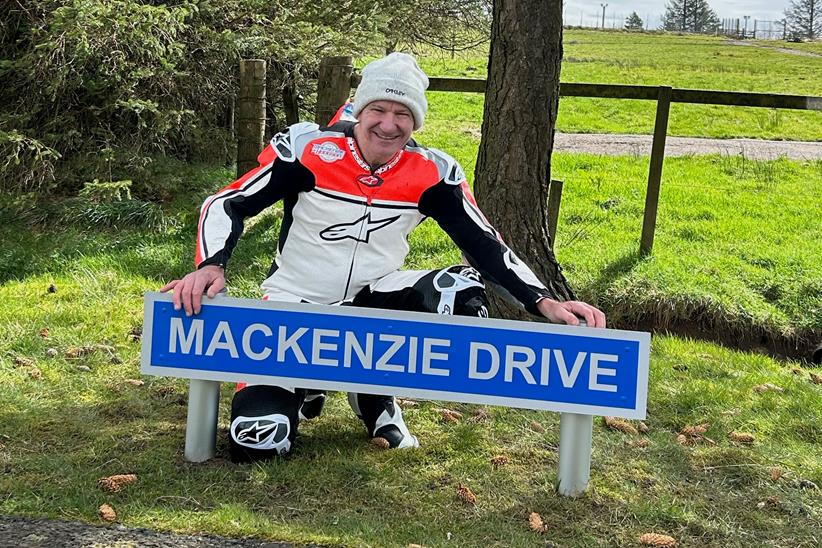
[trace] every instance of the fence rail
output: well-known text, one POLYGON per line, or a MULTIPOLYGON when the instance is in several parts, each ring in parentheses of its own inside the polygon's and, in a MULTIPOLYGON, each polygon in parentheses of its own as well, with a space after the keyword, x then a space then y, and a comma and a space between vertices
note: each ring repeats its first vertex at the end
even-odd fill
MULTIPOLYGON (((807 110, 822 110, 822 97, 764 93, 672 88, 671 102, 678 103, 702 104, 807 110)), ((560 96, 617 99, 657 100, 660 86, 586 83, 560 83, 560 96)), ((430 77, 428 91, 485 93, 486 79, 481 79, 430 77)), ((360 80, 359 73, 351 76, 351 87, 356 89, 360 80)))
MULTIPOLYGON (((650 86, 614 84, 560 83, 560 97, 578 97, 616 99, 650 100, 657 101, 656 117, 650 161, 642 234, 640 242, 640 253, 645 256, 651 253, 654 239, 670 106, 671 103, 701 104, 822 111, 822 97, 745 92, 673 88, 666 86, 650 86)), ((485 93, 486 79, 449 78, 433 77, 429 79, 429 92, 456 92, 485 93)), ((356 88, 360 80, 360 74, 353 73, 350 80, 350 88, 356 88)), ((553 206, 558 211, 559 204, 553 206)))

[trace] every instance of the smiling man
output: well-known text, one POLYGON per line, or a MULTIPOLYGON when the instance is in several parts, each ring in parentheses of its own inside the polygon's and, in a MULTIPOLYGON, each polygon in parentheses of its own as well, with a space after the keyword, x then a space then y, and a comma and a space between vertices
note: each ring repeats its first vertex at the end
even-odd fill
MULTIPOLYGON (((198 232, 195 271, 164 286, 163 291, 174 290, 173 305, 190 315, 199 313, 203 292, 213 298, 225 285, 224 268, 243 230, 243 220, 282 200, 284 211, 274 263, 262 287, 265 300, 346 305, 487 317, 486 280, 532 313, 560 323, 578 324, 580 316, 592 327, 605 327, 605 317, 598 309, 579 301, 556 302, 533 273, 504 242, 478 209, 460 165, 444 152, 419 146, 412 138, 412 132, 422 127, 427 109, 428 78, 410 55, 396 52, 366 65, 351 110, 327 127, 299 122, 276 136, 259 157, 260 166, 206 200, 202 208, 198 232), (431 271, 400 270, 409 251, 408 236, 415 227, 430 216, 460 247, 468 264, 431 271)), ((259 460, 291 452, 299 421, 319 414, 326 395, 296 387, 241 385, 233 397, 229 447, 233 461, 259 460)), ((392 448, 417 447, 419 440, 409 432, 393 396, 349 394, 349 404, 365 425, 369 436, 384 438, 392 448)))

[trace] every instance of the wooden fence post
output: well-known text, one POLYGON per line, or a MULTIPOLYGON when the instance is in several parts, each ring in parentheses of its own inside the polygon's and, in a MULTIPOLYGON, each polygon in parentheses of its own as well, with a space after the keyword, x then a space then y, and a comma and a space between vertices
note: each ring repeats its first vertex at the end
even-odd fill
POLYGON ((353 70, 353 58, 350 56, 324 57, 320 65, 317 86, 317 100, 315 122, 321 125, 328 124, 341 106, 349 99, 351 88, 351 77, 353 70))
POLYGON ((286 69, 285 73, 285 82, 282 91, 282 99, 287 125, 289 126, 299 122, 299 98, 293 76, 293 74, 286 69))
POLYGON ((549 187, 549 193, 547 211, 547 220, 552 249, 555 249, 556 235, 563 185, 563 181, 551 179, 549 187))
POLYGON ((266 114, 265 110, 266 100, 266 61, 257 59, 240 61, 240 88, 237 117, 237 137, 238 141, 237 158, 237 178, 257 166, 257 157, 263 148, 266 114))
POLYGON ((643 224, 640 248, 640 255, 649 255, 653 248, 661 179, 665 149, 672 88, 667 86, 660 86, 659 90, 655 124, 649 171, 643 224))

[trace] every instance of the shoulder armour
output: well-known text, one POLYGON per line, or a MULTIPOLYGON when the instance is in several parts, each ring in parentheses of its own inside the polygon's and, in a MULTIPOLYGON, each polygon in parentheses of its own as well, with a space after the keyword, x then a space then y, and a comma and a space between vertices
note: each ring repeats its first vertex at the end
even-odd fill
POLYGON ((419 147, 409 147, 409 149, 422 155, 437 166, 440 179, 451 185, 458 185, 467 179, 463 170, 457 161, 452 157, 443 151, 433 148, 419 147))
POLYGON ((330 132, 323 132, 319 130, 319 126, 315 123, 301 122, 291 126, 284 131, 274 136, 271 141, 272 146, 276 152, 279 159, 288 162, 293 162, 302 157, 303 150, 307 144, 314 139, 330 132))

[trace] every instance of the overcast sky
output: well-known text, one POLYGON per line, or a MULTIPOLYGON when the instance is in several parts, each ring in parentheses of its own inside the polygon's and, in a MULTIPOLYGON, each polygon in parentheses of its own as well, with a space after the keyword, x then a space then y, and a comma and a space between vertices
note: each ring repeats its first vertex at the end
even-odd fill
MULTIPOLYGON (((606 27, 611 28, 615 23, 619 27, 624 20, 632 11, 636 11, 643 20, 649 19, 651 29, 656 28, 660 25, 660 16, 665 13, 666 0, 565 0, 565 24, 572 25, 579 25, 581 16, 584 26, 595 26, 596 22, 601 20, 602 12, 601 3, 609 4, 606 8, 606 27)), ((782 18, 784 11, 789 4, 791 0, 708 0, 711 6, 720 18, 742 18, 746 15, 750 16, 749 28, 752 28, 753 20, 778 20, 782 18)))

